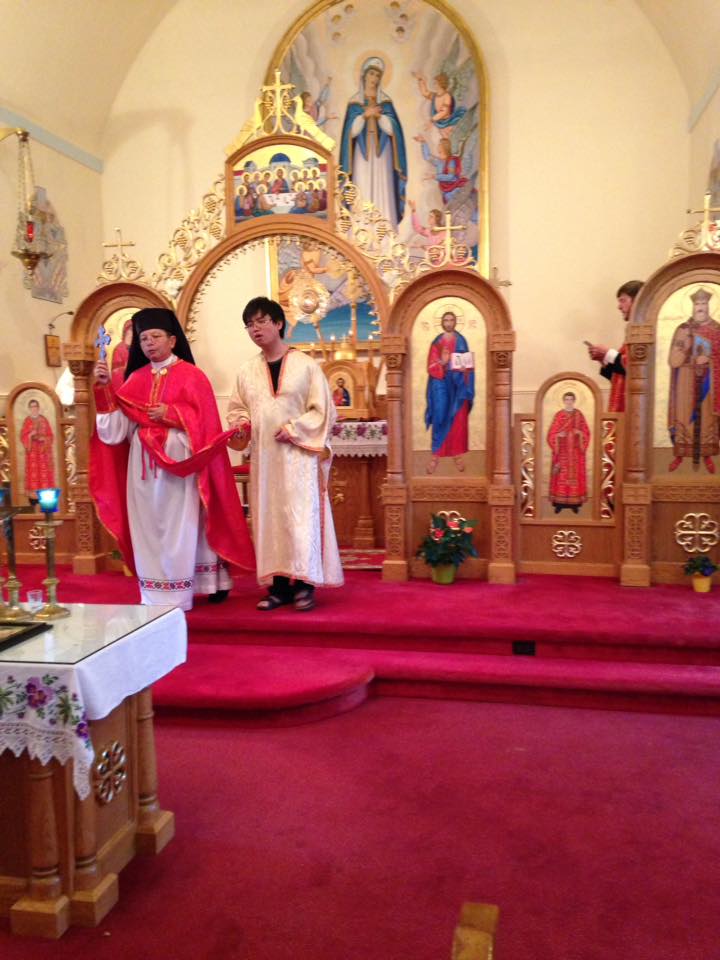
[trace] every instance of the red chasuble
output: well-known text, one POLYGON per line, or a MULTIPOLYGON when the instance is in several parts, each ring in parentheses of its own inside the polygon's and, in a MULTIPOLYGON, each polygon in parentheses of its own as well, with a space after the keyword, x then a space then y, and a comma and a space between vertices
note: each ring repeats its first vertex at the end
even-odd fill
MULTIPOLYGON (((110 385, 94 387, 97 413, 107 413, 119 408, 128 418, 136 423, 148 470, 162 469, 181 477, 195 475, 201 502, 205 512, 207 540, 212 550, 231 566, 231 573, 237 574, 240 569, 255 570, 254 551, 226 452, 227 441, 235 430, 223 431, 211 386, 205 374, 192 364, 180 360, 154 373, 150 363, 135 371, 115 392, 110 385), (170 426, 183 431, 188 435, 192 455, 187 460, 177 461, 168 458, 164 448, 170 426), (159 404, 166 404, 167 410, 164 420, 154 421, 148 415, 148 409, 159 404)), ((89 485, 101 522, 117 540, 125 562, 135 572, 127 512, 126 489, 129 444, 125 443, 114 446, 104 444, 94 432, 91 441, 89 485)))
POLYGON ((554 505, 580 506, 587 498, 586 461, 586 452, 590 437, 590 431, 584 416, 578 410, 568 411, 562 410, 555 414, 546 439, 552 450, 549 498, 554 505))

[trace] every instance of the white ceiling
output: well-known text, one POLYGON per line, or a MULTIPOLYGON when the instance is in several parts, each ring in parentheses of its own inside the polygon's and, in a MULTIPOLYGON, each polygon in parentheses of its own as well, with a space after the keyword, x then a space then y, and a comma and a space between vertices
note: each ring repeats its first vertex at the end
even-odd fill
MULTIPOLYGON (((179 0, 0 0, 0 62, 2 66, 0 106, 40 125, 91 153, 100 154, 106 120, 123 79, 149 36, 179 0)), ((720 0, 634 0, 657 31, 675 63, 688 93, 689 121, 720 82, 720 0)), ((592 4, 601 0, 584 0, 592 4)))

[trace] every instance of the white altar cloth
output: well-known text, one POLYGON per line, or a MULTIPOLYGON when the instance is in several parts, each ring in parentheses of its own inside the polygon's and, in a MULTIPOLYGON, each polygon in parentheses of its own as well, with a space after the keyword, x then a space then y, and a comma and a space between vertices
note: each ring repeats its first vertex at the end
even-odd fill
POLYGON ((51 629, 0 652, 0 753, 9 748, 17 757, 24 751, 44 764, 53 758, 63 764, 72 759, 74 763, 74 786, 82 800, 90 793, 89 773, 94 759, 90 721, 104 718, 127 697, 144 689, 185 661, 187 650, 187 628, 184 614, 179 608, 154 606, 68 604, 72 616, 52 623, 51 629))

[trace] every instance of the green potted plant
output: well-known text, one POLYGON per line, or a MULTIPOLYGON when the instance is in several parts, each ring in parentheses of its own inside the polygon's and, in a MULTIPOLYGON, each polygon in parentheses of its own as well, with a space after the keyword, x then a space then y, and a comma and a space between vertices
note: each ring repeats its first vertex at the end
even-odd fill
POLYGON ((432 514, 429 531, 418 547, 416 556, 422 558, 431 568, 432 579, 437 583, 449 584, 453 582, 457 568, 468 557, 477 557, 478 553, 473 543, 472 537, 477 521, 465 519, 455 512, 432 514))
POLYGON ((708 555, 704 554, 690 557, 685 564, 683 569, 685 574, 692 576, 693 589, 697 592, 705 593, 709 592, 711 588, 712 576, 718 568, 708 555))

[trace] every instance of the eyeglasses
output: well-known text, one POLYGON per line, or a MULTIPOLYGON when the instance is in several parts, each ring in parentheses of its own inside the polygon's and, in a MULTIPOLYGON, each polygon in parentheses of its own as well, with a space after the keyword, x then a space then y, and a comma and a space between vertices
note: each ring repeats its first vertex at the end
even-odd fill
POLYGON ((264 326, 272 320, 268 314, 262 316, 251 319, 244 324, 246 329, 250 329, 256 327, 264 326))

